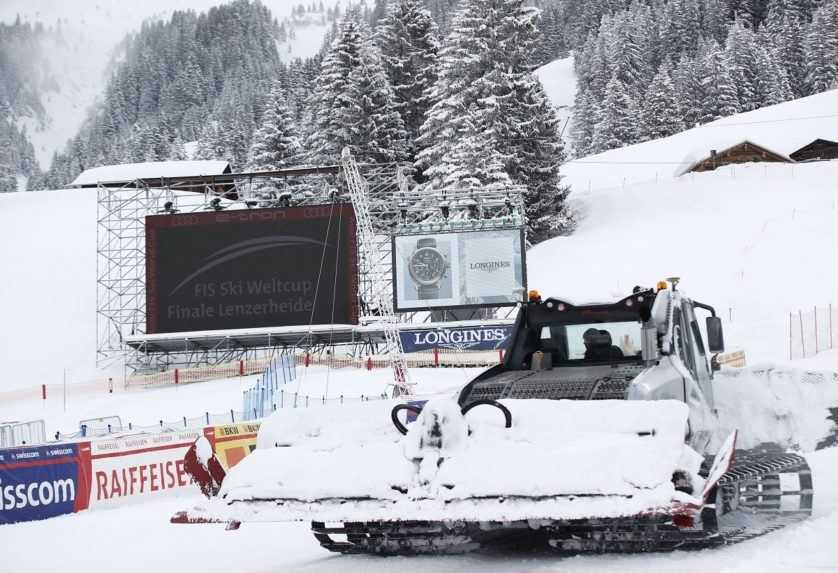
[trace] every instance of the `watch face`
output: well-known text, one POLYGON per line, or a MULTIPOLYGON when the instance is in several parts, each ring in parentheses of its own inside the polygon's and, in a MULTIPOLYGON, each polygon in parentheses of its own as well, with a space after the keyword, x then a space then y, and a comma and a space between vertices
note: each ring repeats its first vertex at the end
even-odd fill
POLYGON ((415 251, 410 258, 408 265, 408 269, 411 276, 418 285, 432 285, 437 283, 444 275, 446 267, 446 262, 444 257, 437 249, 430 247, 424 247, 415 251))

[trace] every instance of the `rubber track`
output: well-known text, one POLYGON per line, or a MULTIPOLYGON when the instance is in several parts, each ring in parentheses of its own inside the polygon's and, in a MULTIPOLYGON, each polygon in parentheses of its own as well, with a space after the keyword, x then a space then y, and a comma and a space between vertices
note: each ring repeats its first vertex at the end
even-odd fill
POLYGON ((736 543, 769 533, 805 519, 811 514, 813 497, 811 473, 805 459, 798 455, 771 453, 751 454, 738 451, 734 467, 722 476, 718 484, 717 507, 703 510, 704 529, 681 529, 672 524, 666 516, 604 520, 543 521, 538 529, 532 529, 527 522, 392 522, 346 523, 331 527, 321 522, 312 522, 312 532, 323 547, 331 551, 348 554, 410 555, 463 553, 479 549, 516 550, 524 548, 556 551, 562 553, 629 553, 707 548, 736 543), (782 491, 779 474, 797 474, 800 486, 796 491, 782 491), (796 505, 784 508, 783 495, 798 500, 796 505), (345 535, 347 541, 336 541, 331 537, 336 534, 345 535))

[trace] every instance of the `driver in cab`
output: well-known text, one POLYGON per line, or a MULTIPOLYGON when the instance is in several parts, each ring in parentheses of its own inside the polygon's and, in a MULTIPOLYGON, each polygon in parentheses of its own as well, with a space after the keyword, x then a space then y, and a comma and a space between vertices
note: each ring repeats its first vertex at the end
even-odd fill
POLYGON ((584 359, 594 361, 611 361, 621 359, 625 356, 620 348, 612 344, 612 338, 609 332, 605 330, 600 330, 593 328, 588 328, 583 335, 583 341, 585 348, 584 359))

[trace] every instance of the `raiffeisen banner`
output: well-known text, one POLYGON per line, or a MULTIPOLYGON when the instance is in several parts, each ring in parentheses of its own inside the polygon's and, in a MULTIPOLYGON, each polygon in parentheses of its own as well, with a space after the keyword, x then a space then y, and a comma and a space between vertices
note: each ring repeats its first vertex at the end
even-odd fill
POLYGON ((396 311, 508 306, 524 301, 526 289, 526 268, 523 229, 518 229, 400 235, 393 238, 394 303, 396 311))
POLYGON ((512 331, 512 326, 488 326, 483 326, 413 330, 401 331, 400 335, 404 351, 409 353, 441 348, 459 350, 492 350, 506 348, 512 331))
POLYGON ((243 425, 218 427, 157 434, 146 434, 76 443, 0 450, 0 525, 48 518, 94 508, 129 503, 141 503, 147 499, 168 495, 188 494, 192 492, 190 476, 184 471, 184 456, 193 443, 206 431, 212 432, 224 446, 226 462, 230 467, 251 451, 257 425, 243 425))
POLYGON ((89 443, 85 443, 19 448, 0 451, 0 524, 5 524, 43 519, 76 512, 87 508, 90 489, 90 452, 89 443))
POLYGON ((185 453, 195 440, 203 434, 200 430, 187 430, 181 432, 133 436, 108 440, 100 440, 91 443, 91 458, 92 466, 90 500, 90 507, 133 502, 141 498, 171 494, 190 484, 190 479, 183 466, 185 453))

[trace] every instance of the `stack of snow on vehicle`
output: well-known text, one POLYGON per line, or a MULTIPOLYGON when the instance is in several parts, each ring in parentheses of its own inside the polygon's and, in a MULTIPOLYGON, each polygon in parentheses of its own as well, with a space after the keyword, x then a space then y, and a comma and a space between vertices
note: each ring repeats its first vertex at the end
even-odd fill
POLYGON ((313 420, 302 415, 276 416, 265 421, 254 452, 243 462, 248 468, 231 472, 220 491, 237 519, 257 518, 264 510, 266 519, 317 519, 325 521, 385 520, 510 520, 548 518, 558 514, 579 518, 599 512, 612 516, 624 515, 625 510, 636 513, 653 507, 668 506, 676 493, 670 479, 675 469, 688 468, 696 476, 702 460, 682 444, 688 408, 674 401, 660 406, 650 403, 600 402, 591 405, 564 401, 534 400, 508 405, 513 412, 513 428, 505 429, 500 412, 477 412, 463 417, 454 398, 438 398, 428 403, 404 439, 390 423, 389 412, 395 403, 333 408, 330 418, 313 420), (249 499, 283 499, 281 507, 252 508, 249 499), (438 431, 442 437, 431 446, 428 437, 438 431))

